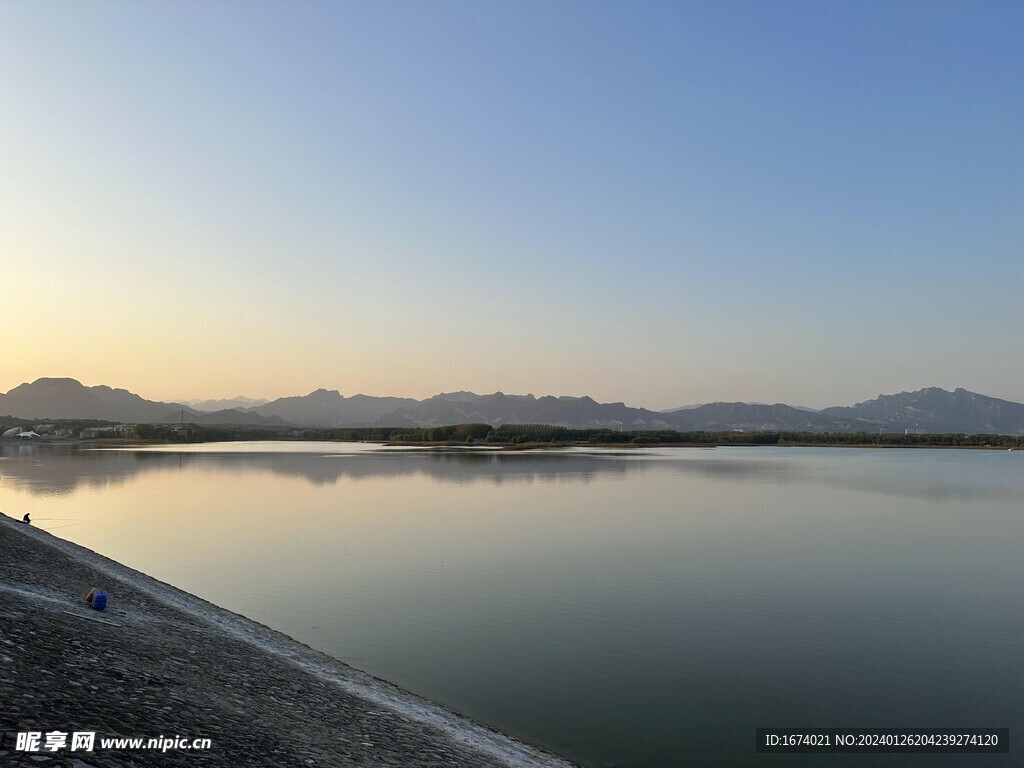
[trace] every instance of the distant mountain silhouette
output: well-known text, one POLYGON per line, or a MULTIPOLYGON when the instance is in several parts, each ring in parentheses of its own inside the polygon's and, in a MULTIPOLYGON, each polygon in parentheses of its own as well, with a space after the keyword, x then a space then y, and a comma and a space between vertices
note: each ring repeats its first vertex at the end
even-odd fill
POLYGON ((214 425, 250 425, 273 426, 293 426, 279 416, 267 416, 238 409, 225 409, 207 413, 199 412, 186 408, 166 413, 163 418, 156 419, 154 423, 175 423, 182 421, 194 424, 213 426, 214 425))
POLYGON ((376 397, 359 394, 345 399, 337 390, 327 390, 321 388, 305 396, 285 397, 248 410, 249 412, 267 416, 277 416, 294 425, 331 427, 344 426, 374 426, 381 416, 404 406, 418 404, 416 400, 410 398, 376 397))
POLYGON ((822 410, 822 415, 842 419, 852 419, 876 430, 881 427, 886 431, 920 430, 937 433, 1002 434, 1024 434, 1024 405, 975 393, 959 388, 952 392, 939 388, 926 388, 917 391, 886 395, 848 407, 832 407, 822 410))
POLYGON ((251 424, 288 426, 281 418, 245 413, 238 410, 223 410, 211 413, 203 413, 182 404, 147 400, 124 389, 113 389, 104 385, 88 387, 71 378, 42 378, 21 385, 0 396, 0 413, 28 420, 55 419, 96 419, 126 423, 177 423, 181 421, 208 425, 225 424, 251 424))
POLYGON ((462 396, 470 393, 457 393, 461 396, 453 401, 448 395, 440 395, 382 415, 376 423, 381 426, 438 426, 461 423, 486 423, 496 427, 505 424, 546 424, 588 428, 654 429, 675 427, 678 423, 668 415, 640 408, 630 408, 621 403, 601 404, 586 396, 577 398, 546 396, 537 398, 532 395, 511 396, 499 392, 489 395, 474 396, 472 400, 462 396))
POLYGON ((86 387, 76 380, 69 378, 40 378, 30 384, 25 383, 0 396, 0 412, 27 419, 64 418, 97 419, 120 422, 147 423, 161 420, 171 409, 182 408, 180 404, 150 401, 123 389, 113 389, 107 386, 86 387))
POLYGON ((243 396, 236 396, 235 398, 227 399, 215 399, 203 400, 181 401, 185 404, 200 412, 213 412, 230 409, 247 409, 259 406, 269 402, 265 399, 256 399, 243 396))
POLYGON ((459 391, 451 393, 441 393, 428 399, 433 400, 452 402, 456 403, 472 402, 481 396, 474 393, 466 391, 459 391))
POLYGON ((757 431, 808 431, 812 432, 835 431, 837 419, 825 417, 818 413, 782 404, 775 405, 718 402, 692 407, 686 407, 670 412, 678 421, 686 423, 690 429, 714 431, 730 430, 757 431))
POLYGON ((0 413, 28 421, 63 418, 96 419, 130 423, 157 423, 240 424, 315 427, 355 427, 360 426, 429 427, 463 423, 558 425, 579 428, 708 430, 715 431, 902 432, 906 430, 974 434, 994 433, 1024 435, 1024 405, 958 389, 952 392, 934 388, 883 396, 851 406, 836 406, 817 411, 783 404, 733 403, 717 402, 660 412, 616 403, 599 403, 590 397, 514 395, 499 392, 483 395, 463 391, 436 395, 423 401, 407 398, 356 395, 346 398, 336 390, 318 389, 308 395, 282 398, 253 407, 222 409, 207 413, 182 404, 150 401, 126 390, 101 386, 87 387, 71 378, 42 378, 0 395, 0 413))

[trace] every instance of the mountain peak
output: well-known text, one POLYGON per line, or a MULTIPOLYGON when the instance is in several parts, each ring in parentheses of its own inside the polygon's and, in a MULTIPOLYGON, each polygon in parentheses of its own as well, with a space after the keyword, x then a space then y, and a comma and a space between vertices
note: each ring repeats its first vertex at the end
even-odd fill
POLYGON ((325 399, 339 399, 343 398, 339 390, 329 390, 325 388, 319 388, 306 395, 310 398, 325 399))
POLYGON ((76 379, 68 377, 40 377, 30 384, 26 383, 19 386, 53 385, 56 386, 81 387, 85 387, 82 383, 76 379))
POLYGON ((440 393, 428 399, 432 400, 444 402, 467 403, 480 398, 480 396, 472 392, 463 390, 458 391, 445 393, 445 392, 440 393))

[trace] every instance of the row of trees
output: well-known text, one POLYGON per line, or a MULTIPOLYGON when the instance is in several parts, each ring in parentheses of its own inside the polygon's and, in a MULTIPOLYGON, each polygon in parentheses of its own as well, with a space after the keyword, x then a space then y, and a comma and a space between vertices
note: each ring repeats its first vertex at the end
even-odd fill
POLYGON ((211 427, 187 425, 138 425, 135 432, 140 439, 197 442, 228 440, 295 439, 445 444, 471 444, 480 443, 517 446, 536 444, 571 445, 585 444, 598 445, 826 445, 914 447, 1024 447, 1024 437, 1004 435, 849 433, 771 432, 644 430, 578 429, 537 424, 506 424, 495 428, 485 424, 466 424, 424 428, 396 427, 373 427, 330 429, 294 429, 237 425, 211 427))
POLYGON ((1011 448, 1024 447, 1024 436, 981 434, 924 434, 830 433, 801 433, 781 433, 779 443, 784 444, 811 445, 871 445, 913 447, 990 447, 1011 448))
POLYGON ((34 425, 44 422, 58 430, 66 431, 76 436, 84 429, 97 427, 101 428, 115 426, 115 422, 95 419, 43 419, 39 418, 31 419, 18 418, 9 416, 0 416, 0 433, 15 427, 19 427, 28 430, 34 429, 34 425))
POLYGON ((519 446, 532 444, 593 445, 845 445, 916 446, 1024 447, 1024 436, 945 434, 908 435, 904 434, 776 432, 697 431, 683 432, 672 430, 615 430, 604 428, 579 429, 540 424, 508 424, 494 427, 484 424, 466 424, 428 428, 359 428, 332 430, 306 430, 306 439, 383 441, 417 443, 478 443, 519 446))
POLYGON ((996 447, 1011 448, 1024 447, 1024 436, 981 434, 974 435, 960 434, 840 433, 704 431, 682 432, 672 430, 635 430, 573 429, 543 425, 501 425, 486 437, 488 442, 515 444, 536 442, 608 444, 719 445, 828 445, 918 447, 996 447))
POLYGON ((303 435, 304 439, 356 441, 377 441, 441 443, 451 442, 470 443, 486 439, 493 429, 488 424, 463 424, 425 428, 397 427, 374 427, 331 429, 314 429, 304 430, 303 435))
MULTIPOLYGON (((137 439, 172 442, 201 442, 243 440, 327 440, 451 444, 472 444, 482 442, 489 444, 519 446, 535 444, 574 445, 583 444, 632 445, 822 445, 920 447, 969 447, 1024 448, 1024 436, 948 434, 765 432, 647 430, 578 429, 539 424, 507 424, 495 427, 485 424, 466 424, 424 428, 398 427, 371 427, 328 429, 307 429, 246 425, 207 426, 192 424, 134 424, 134 434, 137 439)), ((113 426, 112 422, 93 420, 48 420, 76 435, 84 428, 113 426)), ((0 416, 0 431, 12 426, 23 426, 25 421, 0 416)))
POLYGON ((274 440, 298 438, 302 435, 289 428, 239 425, 208 426, 185 423, 186 424, 140 424, 133 426, 136 439, 172 442, 211 442, 245 440, 274 440))
POLYGON ((615 430, 604 428, 578 429, 531 424, 507 424, 497 428, 486 438, 490 442, 515 444, 548 442, 571 444, 585 443, 590 444, 675 444, 698 445, 734 444, 770 444, 778 442, 780 435, 767 433, 705 432, 681 432, 674 430, 615 430))

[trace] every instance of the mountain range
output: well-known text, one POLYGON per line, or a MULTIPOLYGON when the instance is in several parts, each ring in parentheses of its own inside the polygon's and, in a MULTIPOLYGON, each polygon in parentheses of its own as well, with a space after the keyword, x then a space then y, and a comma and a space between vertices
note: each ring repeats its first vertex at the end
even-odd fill
POLYGON ((43 378, 21 385, 0 396, 0 413, 31 422, 47 419, 98 419, 127 423, 161 423, 236 424, 307 427, 429 427, 463 423, 512 424, 546 424, 580 428, 705 430, 712 431, 904 432, 1024 434, 1024 405, 959 389, 951 392, 937 387, 885 395, 850 406, 835 406, 818 410, 782 404, 716 402, 661 411, 628 406, 621 402, 600 403, 588 396, 512 395, 499 392, 481 395, 470 392, 443 393, 421 401, 410 398, 357 395, 346 397, 336 390, 318 389, 307 395, 281 398, 267 402, 244 397, 183 403, 150 401, 130 391, 103 386, 85 386, 72 378, 43 378))
POLYGON ((186 400, 181 400, 182 403, 198 411, 205 412, 211 412, 228 409, 245 408, 250 408, 265 404, 269 400, 250 398, 241 395, 230 399, 186 400))
POLYGON ((31 383, 24 383, 0 396, 0 413, 23 419, 95 419, 128 423, 175 423, 183 421, 204 424, 257 424, 271 426, 289 426, 282 418, 248 413, 236 408, 206 413, 180 403, 171 403, 147 400, 127 390, 103 385, 87 387, 72 378, 41 378, 31 383))

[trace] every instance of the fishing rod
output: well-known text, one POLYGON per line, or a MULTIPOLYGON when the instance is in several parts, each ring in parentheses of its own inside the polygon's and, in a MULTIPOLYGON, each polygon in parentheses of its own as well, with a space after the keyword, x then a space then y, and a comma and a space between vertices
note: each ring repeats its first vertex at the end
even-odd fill
POLYGON ((33 522, 37 520, 41 521, 41 522, 45 521, 62 520, 75 520, 79 522, 89 522, 83 517, 37 517, 33 522))
POLYGON ((38 526, 40 530, 49 531, 57 530, 62 528, 69 527, 90 522, 82 520, 84 521, 69 523, 49 528, 38 526))

